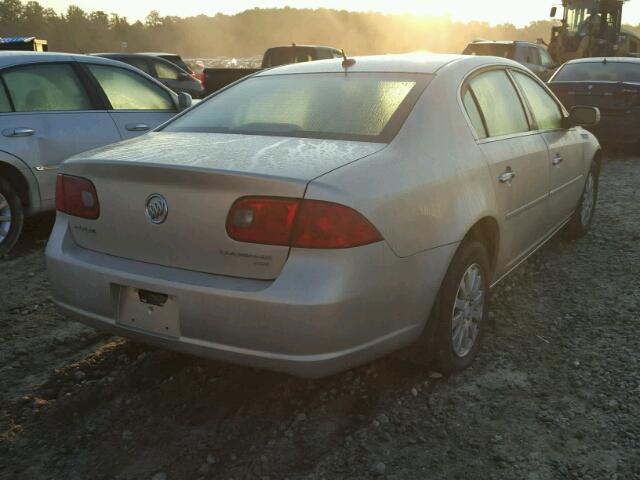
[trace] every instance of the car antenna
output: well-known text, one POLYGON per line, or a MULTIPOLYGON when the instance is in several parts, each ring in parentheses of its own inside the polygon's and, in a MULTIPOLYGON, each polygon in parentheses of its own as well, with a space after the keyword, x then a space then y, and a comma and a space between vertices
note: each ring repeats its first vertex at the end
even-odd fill
POLYGON ((345 70, 351 67, 356 64, 356 60, 352 58, 348 58, 343 48, 341 51, 343 58, 342 67, 346 69, 345 70))

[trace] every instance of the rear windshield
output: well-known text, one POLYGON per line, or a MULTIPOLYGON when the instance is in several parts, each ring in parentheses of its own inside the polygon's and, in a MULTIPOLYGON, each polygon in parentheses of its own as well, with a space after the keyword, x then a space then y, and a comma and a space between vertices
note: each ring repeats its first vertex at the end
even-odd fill
POLYGON ((488 56, 494 56, 512 59, 514 58, 515 46, 507 44, 470 44, 463 53, 467 55, 488 56))
POLYGON ((166 126, 164 132, 206 132, 353 140, 379 142, 390 142, 400 128, 431 77, 427 75, 340 73, 328 74, 270 75, 253 77, 219 93, 166 126))
POLYGON ((317 60, 318 56, 316 49, 307 47, 281 47, 270 49, 266 51, 263 61, 263 68, 267 68, 289 64, 296 63, 302 63, 317 60))
POLYGON ((596 63, 592 62, 586 63, 578 63, 565 65, 557 74, 552 81, 557 82, 570 81, 613 82, 640 82, 640 64, 625 62, 609 62, 605 63, 601 62, 596 63))

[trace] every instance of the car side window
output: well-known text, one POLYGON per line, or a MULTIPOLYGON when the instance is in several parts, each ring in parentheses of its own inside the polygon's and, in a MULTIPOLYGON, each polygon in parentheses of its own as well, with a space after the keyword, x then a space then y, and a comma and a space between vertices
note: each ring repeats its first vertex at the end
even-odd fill
POLYGON ((166 64, 163 62, 153 61, 154 66, 156 73, 157 79, 168 80, 179 80, 179 73, 177 69, 171 66, 166 64))
POLYGON ((553 68, 554 64, 554 62, 551 56, 547 51, 543 49, 539 49, 539 54, 540 52, 542 66, 546 67, 547 68, 553 68))
POLYGON ((463 102, 468 115, 479 139, 483 139, 487 138, 487 134, 483 119, 478 106, 474 97, 470 89, 467 88, 463 98, 463 102))
POLYGON ((3 84, 1 82, 0 85, 0 113, 5 113, 13 111, 11 105, 10 101, 3 84))
POLYGON ((176 108, 169 93, 151 81, 132 71, 122 68, 104 65, 97 65, 91 64, 88 68, 104 92, 114 110, 175 110, 176 108))
POLYGON ((71 65, 61 63, 59 64, 38 64, 15 68, 2 74, 16 112, 67 111, 93 110, 90 98, 71 65))
POLYGON ((530 61, 529 63, 536 65, 541 65, 541 61, 538 48, 534 47, 530 47, 529 50, 530 61))
POLYGON ((527 99, 540 130, 556 129, 562 128, 563 122, 563 113, 561 108, 548 92, 533 79, 527 75, 519 72, 512 72, 524 95, 527 99))
POLYGON ((469 87, 475 96, 480 110, 486 122, 487 134, 490 138, 526 132, 530 129, 524 108, 515 88, 505 70, 493 70, 474 77, 469 83, 469 87))
POLYGON ((132 66, 139 69, 147 74, 151 75, 151 72, 148 63, 146 59, 134 58, 127 58, 126 63, 127 63, 132 66))

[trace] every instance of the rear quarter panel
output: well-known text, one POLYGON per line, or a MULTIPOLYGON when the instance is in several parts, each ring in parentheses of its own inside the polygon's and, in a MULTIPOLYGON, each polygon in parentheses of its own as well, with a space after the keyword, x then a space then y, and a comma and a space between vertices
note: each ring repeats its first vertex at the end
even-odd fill
POLYGON ((305 198, 334 201, 348 205, 365 215, 377 228, 398 256, 405 257, 440 246, 459 242, 476 222, 486 216, 495 216, 496 202, 490 173, 458 100, 460 86, 470 67, 453 63, 441 71, 424 93, 395 139, 381 152, 318 178, 309 185, 305 198))

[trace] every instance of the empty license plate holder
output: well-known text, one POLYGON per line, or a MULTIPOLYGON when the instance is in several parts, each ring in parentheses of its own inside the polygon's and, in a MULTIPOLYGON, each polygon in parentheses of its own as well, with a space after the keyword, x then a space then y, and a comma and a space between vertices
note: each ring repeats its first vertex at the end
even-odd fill
POLYGON ((176 338, 180 336, 179 313, 178 297, 162 293, 125 286, 120 286, 119 293, 117 323, 128 328, 176 338))

